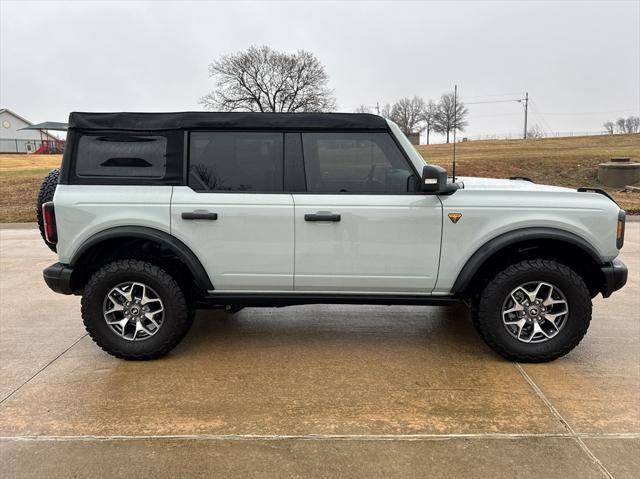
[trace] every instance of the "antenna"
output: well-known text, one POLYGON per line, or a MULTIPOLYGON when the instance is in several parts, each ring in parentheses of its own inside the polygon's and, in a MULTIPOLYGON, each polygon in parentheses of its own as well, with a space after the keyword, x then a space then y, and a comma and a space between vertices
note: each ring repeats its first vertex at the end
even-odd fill
POLYGON ((453 182, 456 183, 456 141, 457 119, 457 83, 454 87, 454 114, 453 137, 453 166, 452 170, 453 182))
POLYGON ((524 115, 524 133, 523 135, 524 139, 527 139, 527 129, 528 109, 528 104, 529 100, 528 96, 528 92, 526 92, 524 103, 525 114, 524 115))

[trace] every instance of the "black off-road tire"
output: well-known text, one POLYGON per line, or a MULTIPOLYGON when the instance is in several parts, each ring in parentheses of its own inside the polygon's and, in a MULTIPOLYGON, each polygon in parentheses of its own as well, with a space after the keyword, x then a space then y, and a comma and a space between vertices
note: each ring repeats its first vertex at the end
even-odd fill
POLYGON ((552 260, 535 259, 522 261, 508 267, 496 275, 488 284, 471 307, 471 318, 474 326, 486 343, 496 352, 505 358, 514 361, 530 363, 548 362, 563 356, 575 348, 586 334, 591 320, 592 310, 591 295, 583 279, 569 267, 552 260), (541 343, 524 343, 513 337, 502 324, 502 306, 508 294, 519 285, 531 281, 544 281, 555 285, 564 292, 568 304, 569 312, 564 325, 554 337, 541 343))
POLYGON ((57 168, 50 171, 44 179, 40 187, 36 203, 36 209, 37 221, 40 233, 45 243, 52 251, 56 252, 56 245, 48 243, 45 238, 44 223, 42 212, 42 205, 45 203, 53 200, 54 194, 59 180, 60 170, 57 168))
POLYGON ((94 341, 106 352, 118 358, 129 360, 148 360, 160 358, 173 349, 184 337, 193 323, 194 315, 188 306, 183 292, 176 281, 162 269, 148 262, 128 259, 115 261, 104 266, 91 277, 84 289, 81 304, 82 317, 87 331, 94 341), (119 336, 107 325, 103 315, 103 302, 108 292, 117 285, 129 281, 139 281, 154 289, 164 304, 164 317, 161 327, 153 336, 141 341, 130 341, 119 336))

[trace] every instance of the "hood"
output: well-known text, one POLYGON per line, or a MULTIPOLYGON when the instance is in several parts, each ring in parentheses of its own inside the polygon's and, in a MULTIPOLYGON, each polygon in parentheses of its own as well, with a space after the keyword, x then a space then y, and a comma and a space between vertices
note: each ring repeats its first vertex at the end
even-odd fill
POLYGON ((548 185, 538 184, 525 180, 515 180, 475 177, 457 177, 458 182, 462 183, 464 189, 473 190, 503 190, 526 191, 577 191, 573 189, 548 185))

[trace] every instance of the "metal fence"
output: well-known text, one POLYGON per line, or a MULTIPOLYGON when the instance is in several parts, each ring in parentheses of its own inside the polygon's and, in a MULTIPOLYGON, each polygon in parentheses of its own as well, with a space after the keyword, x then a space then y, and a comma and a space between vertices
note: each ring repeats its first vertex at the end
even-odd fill
POLYGON ((32 140, 20 139, 0 138, 0 153, 24 153, 47 154, 58 154, 63 152, 65 140, 32 140))
MULTIPOLYGON (((614 134, 606 131, 545 131, 539 130, 534 133, 530 132, 528 134, 528 139, 543 138, 568 137, 591 136, 596 136, 614 134)), ((468 135, 460 134, 459 137, 460 141, 465 141, 464 138, 468 141, 475 140, 491 140, 514 139, 522 139, 524 134, 515 132, 513 133, 501 133, 478 135, 468 135)))

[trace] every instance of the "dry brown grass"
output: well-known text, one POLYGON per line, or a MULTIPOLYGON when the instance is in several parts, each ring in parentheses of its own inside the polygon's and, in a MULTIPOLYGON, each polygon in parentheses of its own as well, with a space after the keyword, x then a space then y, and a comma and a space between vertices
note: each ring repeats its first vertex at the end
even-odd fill
MULTIPOLYGON (((527 176, 537 182, 570 187, 588 186, 601 187, 597 181, 597 164, 616 156, 628 156, 640 161, 640 134, 625 135, 611 135, 530 140, 498 140, 457 143, 457 175, 503 178, 518 175, 527 176)), ((35 221, 35 203, 40 183, 49 170, 59 166, 62 155, 0 155, 0 222, 22 222, 35 221)), ((419 145, 418 150, 429 163, 438 164, 451 171, 452 145, 419 145)), ((606 189, 629 213, 640 214, 640 193, 623 193, 614 189, 606 189)))
POLYGON ((50 170, 59 166, 61 161, 61 155, 32 155, 0 154, 0 222, 31 222, 36 221, 36 215, 35 208, 38 191, 43 178, 50 170))
POLYGON ((44 175, 33 175, 31 176, 22 176, 0 177, 0 222, 32 222, 36 221, 36 213, 35 208, 38 191, 44 175))
POLYGON ((52 169, 60 166, 62 155, 52 155, 0 154, 0 173, 18 170, 45 169, 52 169))

